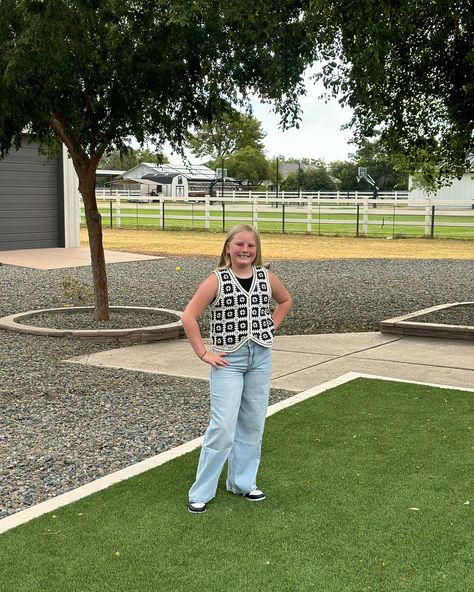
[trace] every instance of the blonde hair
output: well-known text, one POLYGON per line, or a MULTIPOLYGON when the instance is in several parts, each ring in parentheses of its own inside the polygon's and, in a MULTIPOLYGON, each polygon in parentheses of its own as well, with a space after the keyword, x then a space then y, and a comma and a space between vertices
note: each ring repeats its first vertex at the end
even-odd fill
POLYGON ((231 264, 230 256, 227 252, 227 247, 229 243, 238 233, 245 232, 251 233, 255 241, 256 247, 256 256, 252 263, 254 265, 261 266, 263 263, 261 245, 260 237, 256 229, 249 225, 245 224, 234 226, 227 234, 219 260, 218 269, 230 268, 231 264))

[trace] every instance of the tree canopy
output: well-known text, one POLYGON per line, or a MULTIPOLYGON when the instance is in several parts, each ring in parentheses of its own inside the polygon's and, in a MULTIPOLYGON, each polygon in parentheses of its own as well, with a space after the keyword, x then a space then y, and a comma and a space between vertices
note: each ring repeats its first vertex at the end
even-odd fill
MULTIPOLYGON (((245 146, 232 154, 224 160, 224 166, 227 170, 228 176, 233 177, 241 181, 248 186, 258 186, 265 180, 269 179, 270 173, 269 163, 262 151, 252 146, 245 146)), ((220 167, 222 161, 218 159, 215 163, 215 168, 220 167)))
POLYGON ((228 109, 229 102, 237 103, 252 90, 268 100, 275 100, 286 120, 290 120, 297 110, 295 99, 303 90, 302 73, 311 58, 298 47, 298 41, 307 46, 301 8, 291 0, 272 0, 261 5, 245 0, 235 2, 176 0, 120 0, 48 0, 2 0, 0 11, 0 149, 3 155, 13 143, 20 144, 22 131, 26 128, 46 142, 55 132, 86 161, 95 158, 109 146, 119 149, 127 145, 128 138, 133 136, 140 142, 149 137, 168 142, 176 149, 183 145, 189 127, 212 119, 228 109))
POLYGON ((371 137, 376 129, 380 131, 380 149, 384 149, 387 156, 396 156, 409 171, 424 170, 427 182, 433 185, 449 176, 460 176, 467 168, 467 155, 474 152, 474 12, 472 3, 464 0, 383 0, 375 3, 371 0, 361 0, 356 3, 339 0, 322 0, 313 27, 321 33, 318 39, 326 61, 319 74, 327 88, 343 103, 352 107, 356 141, 371 137), (323 15, 327 25, 322 25, 323 15))
POLYGON ((264 147, 262 141, 266 135, 261 126, 261 122, 248 113, 241 113, 234 109, 230 109, 208 123, 204 123, 195 133, 190 136, 189 145, 193 153, 198 157, 209 157, 213 159, 232 154, 243 148, 250 147, 262 151, 264 147))
POLYGON ((282 182, 281 187, 283 190, 292 191, 298 191, 299 188, 302 191, 332 191, 336 189, 336 184, 330 175, 324 163, 319 163, 306 168, 302 168, 300 172, 292 173, 282 182))
POLYGON ((307 13, 302 3, 291 0, 268 0, 262 4, 244 0, 229 3, 216 0, 35 0, 3 0, 0 4, 0 158, 13 146, 20 146, 25 129, 36 139, 54 149, 60 139, 67 147, 79 179, 79 190, 83 197, 90 245, 94 283, 96 319, 108 319, 107 283, 102 241, 101 219, 95 197, 95 171, 104 152, 115 149, 122 151, 132 136, 140 143, 168 141, 173 149, 181 149, 188 135, 188 128, 213 120, 233 105, 238 105, 252 92, 275 104, 284 124, 289 124, 298 114, 297 98, 304 90, 302 73, 313 58, 313 44, 307 35, 307 13))

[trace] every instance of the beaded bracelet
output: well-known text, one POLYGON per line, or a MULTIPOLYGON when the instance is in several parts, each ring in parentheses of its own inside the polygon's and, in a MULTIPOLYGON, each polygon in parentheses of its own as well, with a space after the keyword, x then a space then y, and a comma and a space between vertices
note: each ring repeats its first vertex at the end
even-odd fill
POLYGON ((202 357, 201 355, 200 360, 202 360, 204 356, 208 353, 207 350, 202 354, 202 357))

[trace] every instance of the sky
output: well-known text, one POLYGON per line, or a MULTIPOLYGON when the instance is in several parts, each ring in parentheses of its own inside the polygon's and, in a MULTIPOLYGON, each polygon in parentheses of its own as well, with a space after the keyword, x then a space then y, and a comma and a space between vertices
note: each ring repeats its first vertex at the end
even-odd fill
POLYGON ((267 155, 271 158, 281 155, 293 158, 315 158, 330 162, 336 160, 347 160, 349 152, 355 152, 355 147, 348 144, 352 135, 350 130, 341 130, 341 126, 350 121, 351 113, 349 109, 343 109, 334 98, 328 103, 317 99, 317 93, 312 87, 301 101, 302 112, 299 127, 283 131, 279 128, 279 116, 271 111, 271 106, 256 100, 252 100, 253 115, 262 123, 262 127, 267 134, 264 140, 267 155))
MULTIPOLYGON (((321 84, 317 86, 311 79, 311 70, 305 74, 305 85, 307 94, 300 99, 301 111, 301 117, 299 129, 293 128, 283 132, 279 126, 280 117, 272 111, 271 105, 263 103, 256 98, 252 99, 251 103, 254 117, 260 121, 263 129, 267 134, 263 141, 267 158, 273 158, 281 155, 287 158, 312 158, 321 159, 328 163, 335 160, 347 160, 350 153, 355 152, 356 146, 349 144, 352 134, 350 130, 341 130, 341 126, 349 122, 351 115, 351 109, 341 107, 335 98, 326 103, 318 98, 323 89, 321 84)), ((172 153, 165 145, 165 152, 172 162, 182 162, 182 158, 172 153)), ((189 152, 188 156, 190 163, 195 163, 197 158, 189 152)))

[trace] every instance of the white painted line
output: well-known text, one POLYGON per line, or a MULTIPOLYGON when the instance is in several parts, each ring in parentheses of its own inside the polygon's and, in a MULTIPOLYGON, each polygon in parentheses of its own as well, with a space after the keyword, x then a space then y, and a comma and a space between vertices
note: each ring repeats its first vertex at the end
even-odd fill
POLYGON ((464 391, 469 392, 474 392, 474 388, 457 386, 442 384, 411 380, 400 378, 381 376, 383 375, 375 375, 364 373, 355 373, 357 377, 387 381, 400 382, 404 383, 415 384, 425 386, 429 386, 443 389, 464 391))
POLYGON ((360 376, 357 372, 348 372, 336 378, 314 387, 312 387, 278 403, 272 405, 268 408, 267 417, 272 415, 277 412, 328 390, 346 383, 360 376))
MULTIPOLYGON (((203 436, 167 451, 98 479, 85 485, 21 511, 0 520, 0 534, 38 517, 74 502, 111 486, 161 465, 196 449, 202 444, 203 436)), ((276 404, 271 405, 268 409, 267 416, 270 416, 284 409, 317 395, 358 378, 364 378, 423 385, 447 389, 474 392, 473 388, 465 388, 446 385, 435 384, 354 372, 348 372, 336 378, 301 392, 276 404)))

